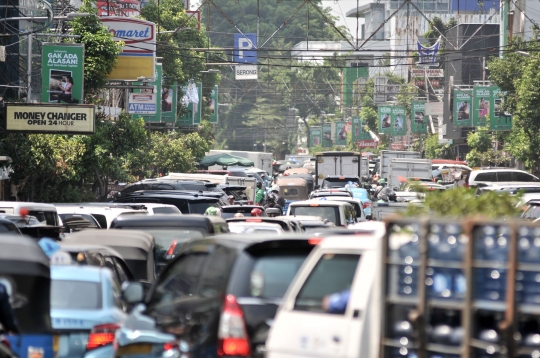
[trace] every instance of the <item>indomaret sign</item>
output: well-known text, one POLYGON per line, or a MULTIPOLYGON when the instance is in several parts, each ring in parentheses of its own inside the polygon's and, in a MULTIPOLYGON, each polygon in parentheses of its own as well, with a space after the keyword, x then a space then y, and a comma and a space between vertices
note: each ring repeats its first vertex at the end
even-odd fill
POLYGON ((75 134, 94 134, 95 106, 91 105, 61 105, 13 103, 6 105, 6 131, 11 132, 50 133, 75 134))

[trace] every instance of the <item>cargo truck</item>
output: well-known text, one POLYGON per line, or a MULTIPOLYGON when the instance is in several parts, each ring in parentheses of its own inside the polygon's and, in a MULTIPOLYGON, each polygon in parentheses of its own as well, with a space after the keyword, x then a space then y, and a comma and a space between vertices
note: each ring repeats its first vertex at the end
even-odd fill
POLYGON ((400 187, 402 178, 408 179, 410 178, 431 179, 432 175, 432 163, 430 159, 412 159, 392 158, 390 161, 388 174, 387 178, 388 186, 389 187, 395 190, 400 187))
MULTIPOLYGON (((272 153, 258 152, 243 151, 225 150, 210 150, 207 155, 211 155, 224 153, 244 158, 250 159, 254 163, 254 167, 261 169, 272 175, 272 165, 273 161, 272 157, 272 153)), ((208 169, 222 169, 222 166, 213 166, 208 169)))
POLYGON ((487 221, 480 219, 453 220, 432 218, 394 218, 387 220, 382 234, 375 230, 360 230, 356 224, 357 235, 353 237, 337 237, 325 239, 313 250, 297 273, 284 296, 271 328, 265 349, 267 358, 320 357, 347 358, 436 358, 511 358, 538 357, 540 353, 540 292, 538 281, 540 274, 540 224, 508 220, 487 221))
POLYGON ((328 152, 320 152, 315 155, 316 159, 315 170, 316 186, 321 188, 326 177, 356 177, 359 182, 361 175, 361 169, 362 157, 360 153, 354 152, 344 152, 330 151, 328 152))
POLYGON ((422 155, 418 152, 406 151, 398 151, 382 150, 380 153, 379 170, 378 174, 380 178, 388 178, 389 172, 390 161, 395 158, 406 159, 420 159, 422 155))

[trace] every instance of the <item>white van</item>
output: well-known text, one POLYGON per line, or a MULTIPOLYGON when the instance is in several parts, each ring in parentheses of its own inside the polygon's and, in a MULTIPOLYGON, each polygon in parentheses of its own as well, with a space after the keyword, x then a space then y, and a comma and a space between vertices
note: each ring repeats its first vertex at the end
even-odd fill
POLYGON ((523 183, 540 182, 539 178, 524 171, 508 168, 493 168, 491 169, 473 170, 469 176, 468 183, 470 187, 490 185, 499 182, 519 182, 523 183))
POLYGON ((380 316, 381 302, 380 272, 382 243, 385 230, 376 228, 363 235, 343 236, 324 239, 310 254, 298 272, 284 296, 271 327, 266 345, 266 358, 321 357, 343 358, 356 357, 377 357, 379 349, 379 335, 372 332, 379 332, 381 320, 380 316), (339 295, 349 298, 341 303, 344 308, 343 312, 333 312, 330 301, 330 295, 339 299, 339 295))
POLYGON ((148 215, 148 211, 146 209, 140 210, 122 207, 113 207, 93 205, 61 204, 55 204, 59 214, 91 214, 97 221, 100 225, 102 229, 108 229, 115 218, 120 215, 137 214, 148 215))
POLYGON ((356 212, 352 204, 343 201, 321 200, 313 199, 315 200, 309 200, 292 202, 288 207, 287 216, 295 216, 299 215, 304 216, 318 216, 331 222, 338 226, 347 227, 347 225, 356 223, 357 219, 356 212))
POLYGON ((0 201, 0 214, 19 215, 23 214, 36 217, 39 222, 44 225, 57 226, 61 226, 61 221, 58 216, 55 206, 50 204, 30 202, 22 202, 0 201))
MULTIPOLYGON (((356 198, 349 197, 331 196, 333 197, 329 197, 325 200, 329 199, 333 201, 346 202, 350 203, 354 207, 356 214, 356 221, 359 222, 366 221, 365 213, 364 213, 361 200, 356 198)), ((321 200, 321 198, 317 199, 315 200, 321 200)))

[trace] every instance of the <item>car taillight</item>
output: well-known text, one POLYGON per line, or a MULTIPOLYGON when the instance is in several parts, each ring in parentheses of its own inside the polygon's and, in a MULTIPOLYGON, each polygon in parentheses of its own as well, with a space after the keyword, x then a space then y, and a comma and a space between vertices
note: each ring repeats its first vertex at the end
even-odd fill
POLYGON ((86 345, 87 350, 91 350, 105 345, 113 343, 115 336, 115 331, 121 327, 116 324, 104 324, 100 325, 94 326, 89 335, 88 340, 87 347, 86 345))
POLYGON ((174 257, 174 252, 177 245, 177 240, 173 240, 171 243, 165 256, 166 259, 170 259, 174 257))
POLYGON ((246 328, 243 311, 237 302, 235 296, 228 294, 225 299, 224 306, 220 319, 218 334, 218 356, 240 356, 245 357, 251 355, 251 350, 246 328))
POLYGON ((166 343, 163 346, 163 350, 166 351, 172 350, 174 349, 179 351, 180 350, 178 342, 174 341, 166 343))

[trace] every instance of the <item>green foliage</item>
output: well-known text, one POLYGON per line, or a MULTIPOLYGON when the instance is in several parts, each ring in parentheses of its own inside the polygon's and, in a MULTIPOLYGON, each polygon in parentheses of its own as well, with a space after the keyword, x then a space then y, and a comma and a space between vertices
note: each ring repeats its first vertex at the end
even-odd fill
POLYGON ((492 164, 497 166, 510 160, 509 158, 503 155, 502 151, 494 150, 492 147, 492 137, 487 127, 480 127, 474 132, 469 132, 467 139, 468 144, 471 149, 466 158, 467 162, 472 166, 486 166, 492 164))
POLYGON ((445 24, 440 17, 435 16, 432 20, 430 24, 430 29, 424 33, 424 37, 428 40, 429 46, 434 45, 439 38, 441 33, 445 36, 448 30, 458 25, 456 18, 452 18, 445 24))
POLYGON ((79 11, 89 13, 89 16, 77 18, 72 21, 72 34, 82 36, 74 40, 77 43, 83 43, 85 47, 84 76, 84 90, 86 95, 94 94, 105 85, 108 76, 112 71, 117 62, 117 57, 121 50, 123 44, 114 42, 112 35, 108 31, 106 27, 102 24, 97 15, 97 8, 94 0, 85 0, 83 5, 79 11))
POLYGON ((360 118, 367 123, 368 126, 370 130, 376 133, 378 132, 378 115, 377 111, 370 107, 363 107, 360 112, 360 118))
POLYGON ((449 144, 439 144, 439 139, 437 134, 432 135, 428 135, 424 140, 423 144, 424 156, 430 159, 454 159, 455 157, 451 147, 449 144))
POLYGON ((477 197, 474 189, 460 188, 453 189, 429 192, 425 193, 425 202, 421 205, 410 204, 407 208, 406 215, 411 216, 431 215, 441 217, 448 217, 461 218, 470 217, 474 215, 481 215, 490 218, 515 217, 519 215, 520 211, 516 206, 521 196, 512 196, 507 193, 499 193, 492 191, 488 191, 477 197))

